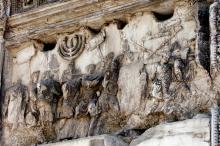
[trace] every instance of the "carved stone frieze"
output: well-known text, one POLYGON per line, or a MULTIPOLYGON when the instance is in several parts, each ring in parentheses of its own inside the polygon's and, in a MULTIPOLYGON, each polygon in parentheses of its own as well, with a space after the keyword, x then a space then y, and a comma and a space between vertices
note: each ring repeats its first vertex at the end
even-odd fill
MULTIPOLYGON (((152 132, 152 127, 163 123, 174 122, 190 119, 201 113, 206 114, 210 112, 210 108, 219 104, 220 97, 219 78, 218 74, 219 66, 219 30, 219 2, 215 1, 212 5, 205 1, 178 0, 156 1, 143 1, 129 0, 113 1, 109 0, 99 1, 82 0, 59 2, 35 10, 28 11, 35 6, 39 6, 50 1, 40 1, 24 0, 21 6, 24 13, 10 16, 9 25, 3 26, 5 21, 0 21, 0 36, 2 40, 0 47, 0 56, 4 50, 8 52, 7 56, 0 58, 0 62, 5 64, 3 73, 0 69, 1 80, 4 85, 2 89, 2 119, 1 123, 3 128, 0 145, 9 146, 17 145, 25 146, 63 141, 104 134, 110 134, 122 139, 128 144, 140 136, 147 129, 152 132), (5 50, 4 41, 9 44, 5 50), (62 13, 64 7, 68 12, 62 13), (209 28, 211 38, 209 44, 209 28), (32 16, 39 17, 30 20, 32 16), (149 8, 146 4, 152 4, 149 8), (210 13, 207 11, 210 5, 210 13), (209 25, 207 20, 210 16, 209 25), (4 35, 5 28, 7 33, 4 35)), ((201 141, 201 132, 210 133, 207 129, 189 133, 182 133, 185 135, 201 141)), ((212 117, 214 121, 214 129, 216 129, 216 117, 212 117)), ((195 120, 197 124, 204 119, 199 116, 199 120, 195 120)), ((206 136, 206 143, 210 142, 210 137, 206 136)), ((169 130, 176 124, 163 124, 170 125, 169 130)), ((156 127, 156 135, 161 138, 156 127)), ((206 116, 204 124, 209 123, 206 116)), ((179 137, 174 132, 172 137, 179 137)), ((95 145, 95 141, 87 144, 95 145)), ((164 140, 168 137, 163 135, 164 140)), ((208 124, 201 127, 208 127, 208 124)), ((147 135, 151 141, 151 136, 147 135)), ((160 128, 165 126, 156 126, 160 128)), ((150 141, 149 145, 153 145, 150 141)))

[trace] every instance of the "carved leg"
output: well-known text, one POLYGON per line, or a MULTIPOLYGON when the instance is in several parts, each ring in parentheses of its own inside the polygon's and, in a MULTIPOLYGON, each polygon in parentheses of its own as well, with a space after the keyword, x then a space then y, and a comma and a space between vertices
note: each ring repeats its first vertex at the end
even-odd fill
POLYGON ((94 131, 97 126, 99 119, 100 116, 98 115, 95 116, 91 118, 93 119, 91 119, 88 133, 88 136, 94 136, 95 132, 94 131))

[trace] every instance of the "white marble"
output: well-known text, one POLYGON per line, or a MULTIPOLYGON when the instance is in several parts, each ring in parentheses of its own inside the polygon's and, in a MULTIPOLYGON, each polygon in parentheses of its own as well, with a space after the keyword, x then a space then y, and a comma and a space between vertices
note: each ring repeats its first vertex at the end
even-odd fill
POLYGON ((192 119, 178 122, 163 124, 159 125, 148 130, 141 136, 131 142, 130 146, 209 146, 210 144, 210 119, 208 118, 201 118, 199 119, 192 119))
POLYGON ((107 135, 100 135, 102 136, 98 136, 83 138, 75 140, 66 141, 57 143, 47 144, 39 145, 42 146, 129 146, 121 140, 116 137, 111 136, 107 135))

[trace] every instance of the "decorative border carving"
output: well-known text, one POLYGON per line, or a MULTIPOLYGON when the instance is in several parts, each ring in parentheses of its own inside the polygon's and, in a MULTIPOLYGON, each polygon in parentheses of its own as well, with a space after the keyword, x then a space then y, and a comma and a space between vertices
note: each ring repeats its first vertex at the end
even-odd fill
POLYGON ((219 108, 217 107, 215 107, 211 109, 211 146, 218 146, 219 144, 219 108))

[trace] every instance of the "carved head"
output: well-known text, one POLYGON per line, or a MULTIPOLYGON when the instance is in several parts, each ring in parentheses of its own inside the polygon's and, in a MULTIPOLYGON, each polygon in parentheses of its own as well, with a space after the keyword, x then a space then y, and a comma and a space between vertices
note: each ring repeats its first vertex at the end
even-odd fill
POLYGON ((48 90, 46 86, 42 84, 38 84, 38 98, 43 99, 45 96, 46 98, 46 96, 48 92, 48 90))
POLYGON ((41 80, 49 79, 53 79, 54 77, 54 76, 50 70, 46 71, 42 74, 41 80))
POLYGON ((93 101, 92 103, 91 101, 88 105, 88 111, 91 116, 93 116, 97 114, 98 113, 97 108, 97 106, 95 102, 93 101))
POLYGON ((160 80, 155 80, 153 83, 152 92, 152 96, 159 98, 161 98, 162 94, 162 84, 160 80))
POLYGON ((75 69, 75 61, 72 61, 68 64, 68 68, 72 70, 73 69, 75 69))
POLYGON ((44 83, 43 81, 45 80, 42 81, 39 83, 37 85, 38 97, 41 98, 45 98, 43 97, 48 94, 45 93, 47 93, 49 92, 48 88, 49 89, 44 83))
POLYGON ((95 72, 96 66, 95 64, 91 64, 86 67, 87 73, 92 74, 95 72))
POLYGON ((114 52, 111 52, 107 54, 106 59, 112 60, 114 57, 114 52))
POLYGON ((181 54, 181 47, 179 43, 178 42, 174 42, 172 45, 171 50, 173 53, 172 55, 176 57, 176 58, 180 58, 181 54))
POLYGON ((166 53, 162 56, 161 63, 164 64, 165 64, 169 62, 170 57, 170 53, 166 53))
POLYGON ((39 78, 40 72, 41 71, 35 71, 37 72, 33 72, 31 76, 31 80, 33 83, 37 83, 39 78))
POLYGON ((196 40, 194 39, 196 38, 190 40, 190 48, 193 50, 195 50, 196 44, 196 40))
POLYGON ((11 88, 7 91, 7 96, 8 94, 11 98, 12 99, 19 98, 23 98, 23 93, 24 91, 22 89, 22 84, 19 82, 16 84, 11 88))

